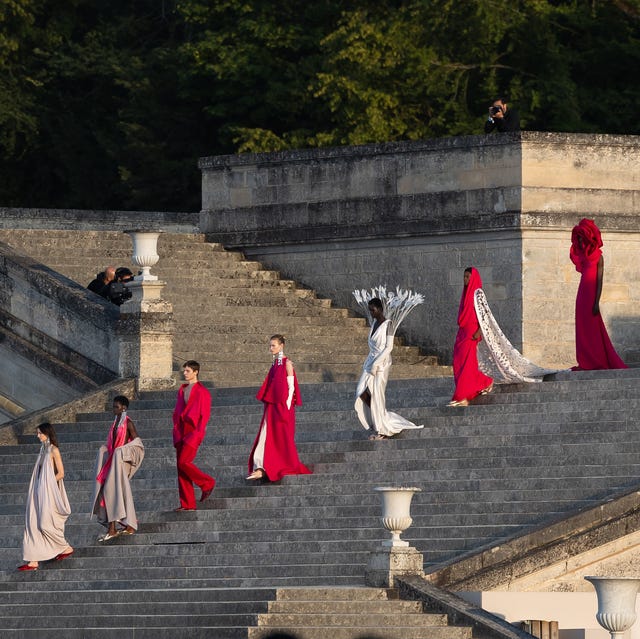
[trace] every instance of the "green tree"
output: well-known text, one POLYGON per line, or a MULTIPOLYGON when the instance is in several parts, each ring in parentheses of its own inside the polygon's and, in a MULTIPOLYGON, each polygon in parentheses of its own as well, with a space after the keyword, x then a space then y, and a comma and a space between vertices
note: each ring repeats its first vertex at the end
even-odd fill
POLYGON ((507 93, 512 106, 519 109, 524 129, 639 134, 640 0, 467 0, 322 0, 307 3, 285 0, 0 0, 0 204, 20 206, 194 210, 200 206, 199 156, 412 139, 480 133, 489 100, 507 93))
POLYGON ((35 114, 35 103, 34 92, 39 83, 29 72, 23 61, 24 52, 21 46, 21 41, 32 27, 34 20, 34 3, 29 0, 1 0, 0 5, 0 157, 12 161, 19 160, 28 150, 33 143, 37 133, 37 118, 35 114))

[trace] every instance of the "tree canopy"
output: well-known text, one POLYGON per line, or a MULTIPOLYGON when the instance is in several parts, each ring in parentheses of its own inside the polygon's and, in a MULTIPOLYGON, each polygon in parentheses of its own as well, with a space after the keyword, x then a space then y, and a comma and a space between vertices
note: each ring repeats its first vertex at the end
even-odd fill
POLYGON ((352 144, 480 133, 489 102, 504 94, 519 111, 522 129, 598 133, 640 134, 640 0, 376 0, 318 0, 311 2, 281 0, 0 0, 0 206, 198 210, 200 203, 198 156, 352 144))

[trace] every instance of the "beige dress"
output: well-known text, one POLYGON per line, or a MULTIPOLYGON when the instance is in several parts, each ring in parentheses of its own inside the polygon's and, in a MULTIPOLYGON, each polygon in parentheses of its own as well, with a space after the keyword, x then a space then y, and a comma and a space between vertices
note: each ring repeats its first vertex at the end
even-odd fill
MULTIPOLYGON (((115 449, 112 464, 108 474, 103 484, 97 481, 95 483, 93 499, 92 514, 96 516, 99 523, 105 526, 114 521, 137 530, 138 522, 130 484, 130 480, 138 469, 144 457, 144 445, 138 436, 130 442, 115 449)), ((99 450, 96 461, 95 473, 96 477, 102 468, 108 456, 107 446, 102 445, 99 450)))
POLYGON ((66 520, 71 512, 63 480, 56 481, 50 443, 45 441, 42 446, 33 471, 27 499, 24 537, 23 538, 23 558, 26 562, 47 561, 68 549, 70 545, 65 538, 64 532, 66 520))

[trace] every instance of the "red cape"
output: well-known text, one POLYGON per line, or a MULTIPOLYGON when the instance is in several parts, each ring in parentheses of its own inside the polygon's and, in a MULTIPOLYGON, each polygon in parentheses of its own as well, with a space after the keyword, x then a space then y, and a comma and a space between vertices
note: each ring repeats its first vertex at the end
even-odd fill
MULTIPOLYGON (((267 431, 264 454, 264 471, 270 481, 280 480, 284 475, 299 474, 311 474, 310 470, 300 462, 295 444, 295 405, 302 405, 297 379, 294 371, 294 393, 291 409, 287 408, 286 403, 288 392, 286 365, 287 358, 283 358, 281 363, 275 362, 269 371, 256 397, 265 404, 261 424, 266 420, 267 426, 267 431)), ((252 462, 254 452, 258 443, 260 434, 260 429, 253 445, 249 459, 249 474, 253 471, 252 462)))

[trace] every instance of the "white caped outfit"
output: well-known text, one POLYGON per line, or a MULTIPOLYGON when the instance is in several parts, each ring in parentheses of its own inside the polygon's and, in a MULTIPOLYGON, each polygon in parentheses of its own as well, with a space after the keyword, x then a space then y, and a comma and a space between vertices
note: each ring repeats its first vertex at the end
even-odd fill
POLYGON ((363 367, 363 372, 358 383, 356 391, 355 409, 361 423, 365 429, 370 429, 384 436, 392 436, 406 429, 415 429, 424 427, 415 424, 395 413, 387 411, 385 397, 386 387, 392 362, 391 353, 393 346, 393 335, 390 331, 390 324, 391 320, 387 319, 373 333, 373 325, 369 334, 368 343, 370 351, 363 367), (366 388, 371 396, 371 405, 367 406, 360 397, 366 388))

